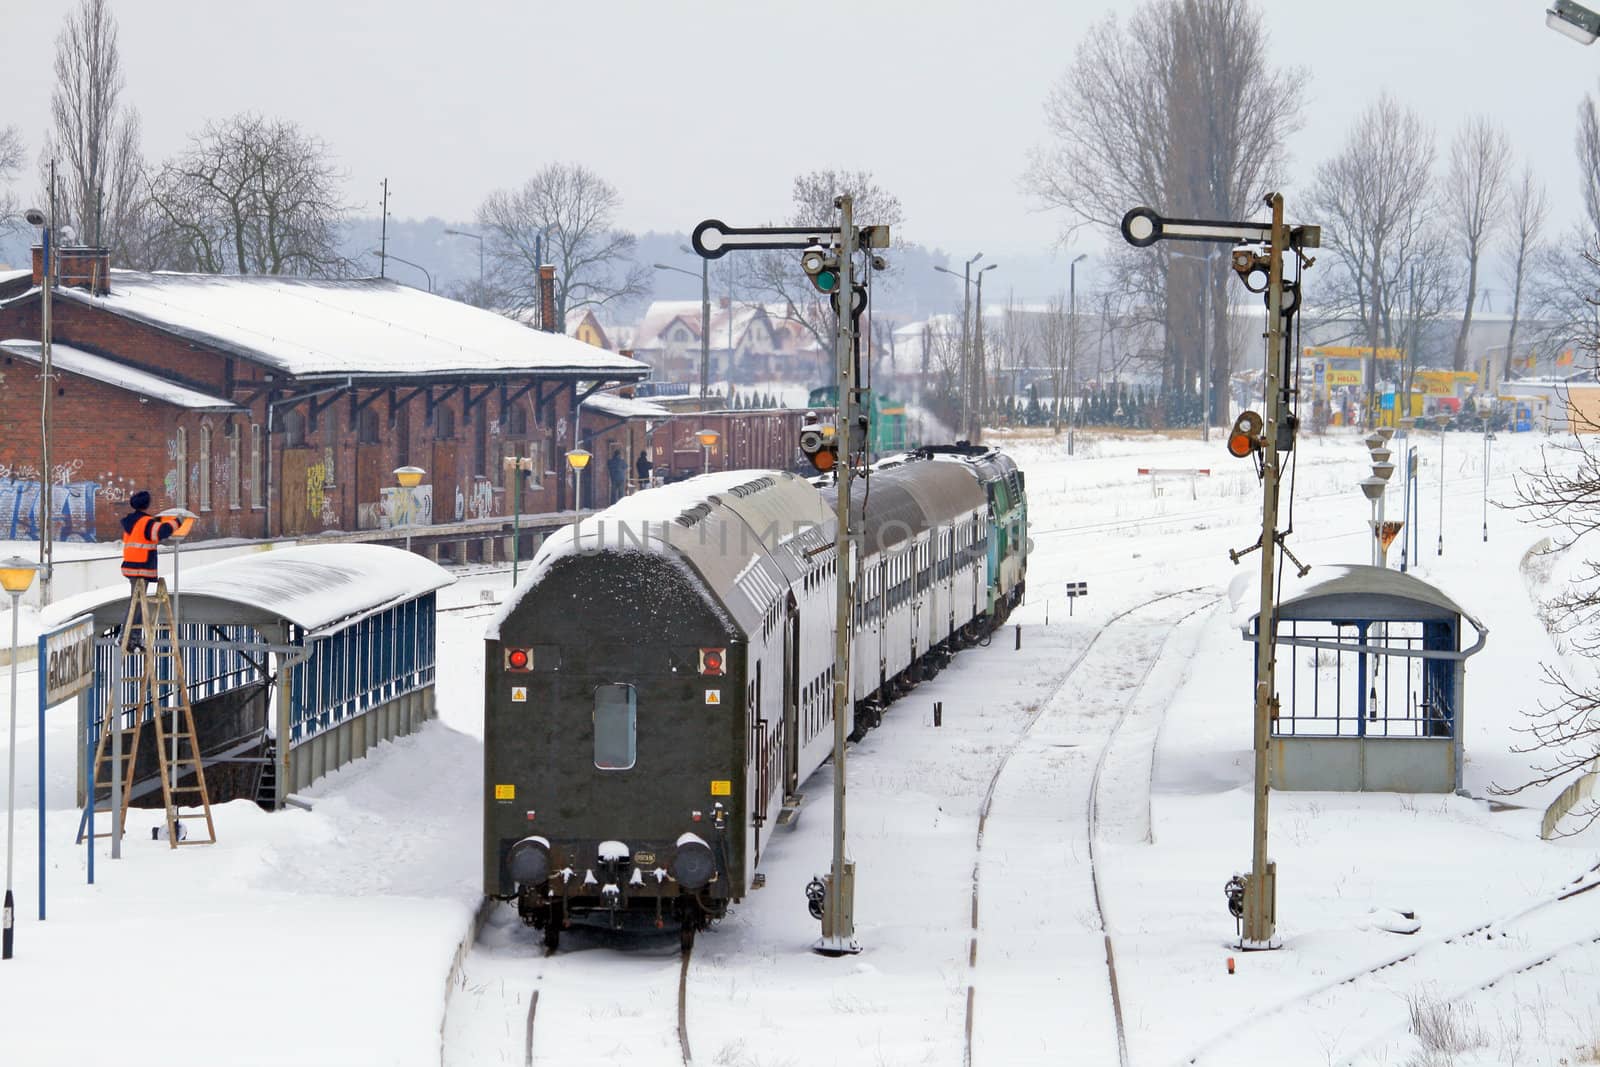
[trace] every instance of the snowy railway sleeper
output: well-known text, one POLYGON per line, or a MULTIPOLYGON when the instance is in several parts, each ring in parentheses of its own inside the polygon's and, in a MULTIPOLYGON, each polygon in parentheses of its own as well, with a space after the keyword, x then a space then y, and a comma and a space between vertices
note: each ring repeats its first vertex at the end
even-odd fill
MULTIPOLYGON (((781 471, 720 472, 638 493, 549 539, 489 629, 486 639, 484 881, 486 895, 512 901, 552 948, 572 919, 680 927, 685 943, 749 891, 778 810, 831 753, 833 640, 835 612, 834 490, 781 471)), ((1028 562, 1024 477, 1010 458, 992 449, 960 445, 923 449, 881 463, 853 494, 862 536, 853 615, 853 693, 845 729, 858 741, 895 697, 943 668, 955 651, 985 638, 1022 599, 1028 562)))

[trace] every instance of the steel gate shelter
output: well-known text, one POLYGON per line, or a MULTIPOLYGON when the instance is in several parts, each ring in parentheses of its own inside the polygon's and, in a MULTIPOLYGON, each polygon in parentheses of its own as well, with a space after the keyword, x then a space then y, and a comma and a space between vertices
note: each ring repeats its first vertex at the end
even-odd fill
MULTIPOLYGON (((255 798, 280 809, 290 794, 365 753, 378 742, 411 732, 435 713, 436 591, 455 581, 445 570, 421 556, 381 545, 335 544, 293 547, 262 552, 184 571, 174 598, 188 683, 208 779, 217 763, 255 764, 263 789, 255 798)), ((93 616, 96 638, 93 685, 79 697, 80 737, 79 794, 83 800, 88 760, 104 727, 119 705, 134 703, 133 681, 142 674, 141 652, 120 658, 120 640, 128 603, 126 589, 113 586, 61 601, 50 610, 51 617, 93 616), (126 694, 119 700, 114 691, 119 674, 126 694)), ((123 712, 122 730, 132 730, 135 712, 123 712)))
MULTIPOLYGON (((1375 566, 1347 565, 1317 569, 1323 578, 1280 604, 1276 679, 1282 703, 1273 721, 1269 765, 1271 787, 1278 790, 1449 792, 1462 789, 1466 659, 1485 647, 1488 629, 1442 591, 1412 575, 1375 566), (1462 649, 1462 620, 1476 631, 1476 643, 1462 649)), ((1252 615, 1243 629, 1245 638, 1254 642, 1260 615, 1252 615)))

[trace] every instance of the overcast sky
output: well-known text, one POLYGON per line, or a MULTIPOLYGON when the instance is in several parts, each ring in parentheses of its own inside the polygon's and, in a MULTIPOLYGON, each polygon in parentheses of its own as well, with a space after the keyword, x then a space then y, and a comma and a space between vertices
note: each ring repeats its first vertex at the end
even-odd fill
MULTIPOLYGON (((582 161, 613 182, 626 200, 622 223, 638 230, 686 230, 708 215, 747 225, 783 215, 793 175, 822 165, 871 168, 904 202, 906 238, 956 252, 1040 252, 1056 241, 1060 220, 1037 211, 1017 182, 1030 149, 1043 139, 1041 104, 1089 24, 1135 5, 1091 0, 854 0, 550 0, 491 3, 484 0, 272 0, 122 0, 116 3, 127 82, 123 98, 142 112, 146 153, 154 161, 174 152, 208 119, 247 109, 294 120, 325 139, 350 177, 348 196, 361 212, 375 214, 379 180, 389 177, 395 216, 468 219, 487 191, 516 184, 549 160, 582 161), (854 103, 848 117, 825 109, 846 71, 854 103)), ((1354 116, 1386 87, 1439 128, 1441 155, 1460 117, 1478 110, 1500 120, 1549 186, 1558 223, 1576 220, 1575 106, 1600 73, 1600 47, 1585 49, 1545 29, 1542 0, 1263 0, 1278 59, 1306 67, 1305 126, 1291 141, 1297 184, 1343 140, 1354 116)), ((5 83, 0 124, 17 123, 35 151, 48 116, 53 44, 69 0, 7 4, 5 83)))

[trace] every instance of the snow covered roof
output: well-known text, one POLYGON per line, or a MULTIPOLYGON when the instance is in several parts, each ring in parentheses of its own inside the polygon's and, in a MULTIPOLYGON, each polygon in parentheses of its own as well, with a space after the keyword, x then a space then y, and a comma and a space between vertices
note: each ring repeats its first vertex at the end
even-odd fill
POLYGON ((698 337, 701 308, 701 300, 655 300, 649 305, 641 321, 634 330, 632 341, 635 348, 659 347, 661 335, 676 320, 681 318, 691 331, 698 337))
POLYGON ((56 298, 86 304, 234 354, 296 377, 417 374, 526 373, 632 380, 647 376, 645 365, 561 334, 532 330, 498 314, 382 279, 325 280, 278 277, 153 273, 112 270, 109 294, 97 295, 70 286, 56 289, 56 298))
MULTIPOLYGON (((145 371, 58 342, 52 344, 52 367, 95 380, 179 407, 195 410, 232 410, 238 407, 230 401, 200 392, 145 371)), ((40 342, 12 339, 0 342, 0 351, 37 363, 42 359, 40 342)))
MULTIPOLYGON (((440 567, 419 555, 386 546, 359 544, 299 545, 246 555, 182 572, 179 605, 185 621, 250 624, 262 628, 283 619, 300 627, 314 637, 343 628, 380 611, 452 584, 455 579, 440 567)), ((125 582, 115 586, 89 591, 55 603, 45 616, 56 623, 93 612, 98 626, 124 621, 128 594, 125 582)))
POLYGON ((648 418, 666 418, 671 414, 667 409, 658 404, 649 401, 622 397, 613 394, 599 393, 583 400, 581 408, 622 419, 648 418))

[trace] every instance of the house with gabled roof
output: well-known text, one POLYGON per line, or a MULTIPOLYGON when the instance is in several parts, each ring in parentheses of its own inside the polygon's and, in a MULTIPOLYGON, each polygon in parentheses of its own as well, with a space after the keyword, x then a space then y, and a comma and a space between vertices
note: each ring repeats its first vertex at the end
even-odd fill
POLYGON ((637 382, 649 376, 644 364, 555 332, 530 329, 500 315, 381 279, 327 280, 112 271, 104 250, 62 249, 52 299, 52 382, 51 515, 41 515, 40 442, 42 271, 37 248, 30 286, 0 297, 0 538, 32 538, 49 521, 56 535, 82 540, 114 540, 124 501, 137 489, 150 489, 157 507, 184 506, 200 515, 194 537, 276 537, 508 514, 506 458, 535 458, 522 498, 525 513, 571 507, 563 454, 581 439, 576 417, 583 399, 607 386, 637 382), (398 493, 393 471, 403 465, 425 469, 424 487, 398 493))

